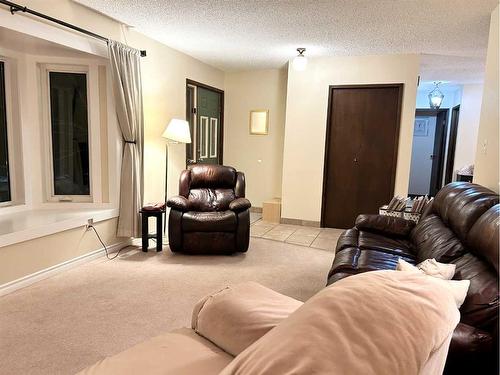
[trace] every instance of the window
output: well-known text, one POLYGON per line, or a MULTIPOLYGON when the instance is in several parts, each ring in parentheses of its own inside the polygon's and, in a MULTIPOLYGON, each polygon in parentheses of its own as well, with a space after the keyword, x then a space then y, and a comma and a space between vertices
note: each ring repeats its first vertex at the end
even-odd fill
POLYGON ((4 62, 0 61, 0 202, 7 202, 11 201, 11 194, 9 170, 9 158, 7 126, 7 111, 5 85, 5 71, 4 62))
POLYGON ((89 128, 87 90, 87 72, 74 72, 48 71, 50 131, 51 166, 51 191, 52 200, 73 200, 86 201, 91 200, 91 192, 89 152, 89 128))

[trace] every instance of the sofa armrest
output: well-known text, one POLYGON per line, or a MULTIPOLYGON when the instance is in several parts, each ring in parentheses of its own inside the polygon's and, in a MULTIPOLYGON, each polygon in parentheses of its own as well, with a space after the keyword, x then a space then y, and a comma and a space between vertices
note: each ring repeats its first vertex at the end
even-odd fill
POLYGON ((468 325, 463 323, 459 323, 454 331, 450 347, 450 354, 459 357, 467 354, 471 355, 483 353, 483 354, 492 352, 494 341, 492 336, 487 332, 468 325))
POLYGON ((415 226, 415 222, 400 218, 382 215, 364 214, 358 216, 356 220, 355 225, 358 230, 362 230, 382 233, 388 235, 407 237, 415 226))
POLYGON ((234 200, 229 204, 229 209, 235 212, 240 212, 245 210, 251 207, 251 204, 249 200, 245 198, 238 198, 234 200))
POLYGON ((236 356, 299 308, 303 303, 290 297, 283 295, 254 282, 247 282, 225 288, 200 300, 193 309, 192 322, 192 328, 198 333, 232 355, 236 356))
POLYGON ((474 373, 479 368, 484 370, 483 374, 489 373, 493 374, 498 372, 497 368, 498 362, 498 353, 497 340, 490 333, 463 323, 459 323, 453 333, 448 355, 447 366, 447 373, 453 374, 458 373, 474 373))
POLYGON ((185 197, 181 196, 175 196, 170 198, 169 198, 167 202, 167 206, 169 207, 180 211, 185 212, 189 211, 189 202, 185 197))

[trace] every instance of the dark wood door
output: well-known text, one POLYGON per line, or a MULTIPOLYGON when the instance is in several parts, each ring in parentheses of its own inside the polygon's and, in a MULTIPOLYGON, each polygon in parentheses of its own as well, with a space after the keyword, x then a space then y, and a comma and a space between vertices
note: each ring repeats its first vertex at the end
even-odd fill
POLYGON ((436 118, 436 129, 434 141, 434 148, 432 156, 432 160, 431 179, 430 183, 429 194, 434 197, 443 185, 443 175, 445 151, 446 137, 447 129, 448 109, 438 110, 436 118))
POLYGON ((454 169, 454 165, 456 146, 459 119, 460 105, 458 105, 452 108, 449 137, 448 145, 448 149, 446 163, 445 184, 452 182, 453 178, 454 169))
POLYGON ((221 94, 202 87, 197 87, 197 105, 196 138, 195 148, 196 150, 196 161, 200 163, 211 164, 219 164, 220 134, 221 104, 221 94))
POLYGON ((349 228, 353 226, 356 216, 362 213, 377 213, 380 206, 389 202, 393 195, 394 189, 399 132, 401 104, 403 88, 403 84, 391 84, 387 85, 330 86, 325 157, 322 215, 322 227, 349 228))
POLYGON ((190 125, 192 144, 186 144, 186 165, 198 163, 211 164, 223 164, 223 137, 224 103, 224 91, 198 82, 186 79, 186 118, 190 125))

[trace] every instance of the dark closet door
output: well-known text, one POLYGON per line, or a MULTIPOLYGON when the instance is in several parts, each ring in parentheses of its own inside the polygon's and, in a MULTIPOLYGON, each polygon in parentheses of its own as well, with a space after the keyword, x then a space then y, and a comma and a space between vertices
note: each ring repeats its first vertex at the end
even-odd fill
POLYGON ((356 216, 362 213, 377 213, 380 206, 389 202, 393 195, 394 190, 403 84, 391 84, 387 85, 330 86, 325 156, 322 214, 322 227, 349 228, 353 226, 356 216))

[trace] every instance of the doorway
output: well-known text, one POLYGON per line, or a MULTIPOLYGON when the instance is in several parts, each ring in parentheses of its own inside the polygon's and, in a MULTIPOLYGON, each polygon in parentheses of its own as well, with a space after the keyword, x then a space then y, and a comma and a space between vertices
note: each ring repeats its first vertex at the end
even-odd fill
POLYGON ((189 123, 192 139, 192 143, 186 145, 186 165, 199 163, 210 164, 222 164, 223 158, 223 138, 224 106, 224 91, 192 80, 186 79, 186 117, 189 123))
POLYGON ((423 109, 417 109, 415 115, 410 173, 409 190, 409 196, 418 196, 425 195, 434 196, 440 190, 443 185, 443 180, 444 160, 445 152, 448 109, 431 110, 423 109))
POLYGON ((379 207, 388 202, 393 197, 394 189, 400 124, 403 84, 382 84, 374 85, 330 86, 326 136, 321 223, 322 227, 347 228, 352 227, 357 216, 362 213, 377 213, 379 207))

